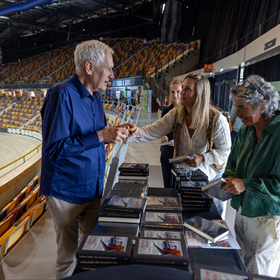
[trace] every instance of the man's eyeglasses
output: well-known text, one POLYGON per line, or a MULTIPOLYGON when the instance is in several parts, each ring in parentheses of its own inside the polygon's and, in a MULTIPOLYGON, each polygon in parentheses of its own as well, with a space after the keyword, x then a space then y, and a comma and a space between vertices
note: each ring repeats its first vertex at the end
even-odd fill
POLYGON ((262 95, 265 100, 265 96, 264 93, 259 87, 248 81, 244 81, 241 85, 245 87, 249 87, 250 89, 255 90, 262 95))

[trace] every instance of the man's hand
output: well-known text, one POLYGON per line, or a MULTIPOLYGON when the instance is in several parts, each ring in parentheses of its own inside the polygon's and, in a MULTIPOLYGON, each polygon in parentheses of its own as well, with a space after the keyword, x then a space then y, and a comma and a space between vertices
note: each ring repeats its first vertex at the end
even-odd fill
POLYGON ((228 192, 232 193, 236 195, 238 195, 245 191, 246 189, 246 187, 243 179, 233 178, 225 178, 227 181, 228 182, 224 185, 223 185, 221 189, 226 192, 228 192))
POLYGON ((127 124, 123 124, 117 127, 122 127, 127 129, 129 134, 128 137, 128 139, 132 137, 137 133, 138 129, 138 127, 131 123, 125 123, 127 124))
POLYGON ((97 131, 97 132, 99 139, 100 142, 112 143, 116 144, 117 142, 121 142, 122 140, 127 139, 127 136, 129 132, 127 128, 123 127, 112 127, 110 128, 105 128, 102 130, 97 131))
POLYGON ((169 140, 167 136, 163 136, 161 139, 161 143, 168 142, 169 140))
POLYGON ((186 161, 182 161, 185 163, 190 166, 190 167, 195 168, 199 166, 201 162, 204 162, 204 156, 202 155, 190 154, 188 155, 193 157, 193 159, 186 161))

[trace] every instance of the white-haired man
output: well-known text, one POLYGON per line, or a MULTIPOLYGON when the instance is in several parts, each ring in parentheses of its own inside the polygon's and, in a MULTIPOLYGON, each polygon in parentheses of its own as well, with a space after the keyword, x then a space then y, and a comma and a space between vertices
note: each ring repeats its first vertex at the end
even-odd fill
POLYGON ((92 232, 97 220, 102 197, 105 166, 105 143, 116 143, 127 138, 127 134, 134 135, 137 129, 134 125, 130 124, 112 128, 105 128, 106 120, 98 90, 105 91, 109 80, 114 78, 113 71, 113 49, 101 42, 93 40, 77 45, 74 55, 76 72, 70 79, 54 85, 47 93, 41 112, 43 141, 42 154, 42 168, 40 193, 45 195, 47 202, 52 214, 56 235, 57 250, 56 271, 56 278, 60 279, 71 275, 75 269, 76 261, 75 254, 84 234, 92 232))

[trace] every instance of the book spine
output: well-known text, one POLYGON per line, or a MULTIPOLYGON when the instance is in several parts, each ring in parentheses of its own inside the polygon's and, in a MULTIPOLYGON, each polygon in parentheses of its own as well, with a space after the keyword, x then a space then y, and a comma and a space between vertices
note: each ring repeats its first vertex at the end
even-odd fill
POLYGON ((146 210, 152 211, 165 212, 169 212, 167 211, 174 212, 181 212, 181 206, 176 207, 172 207, 158 206, 151 206, 147 205, 146 208, 146 210))
POLYGON ((133 258, 132 262, 136 264, 150 264, 169 265, 178 265, 187 266, 189 261, 184 258, 177 258, 175 257, 171 259, 167 259, 166 257, 159 258, 161 257, 155 258, 149 257, 149 256, 145 254, 143 257, 139 257, 137 256, 133 257, 133 258))
POLYGON ((149 174, 149 172, 122 172, 121 171, 120 176, 148 176, 149 174))
POLYGON ((81 252, 77 251, 76 255, 77 259, 82 260, 90 260, 92 264, 102 264, 99 262, 117 262, 122 263, 129 260, 129 257, 127 256, 119 256, 97 255, 93 255, 90 253, 85 252, 81 252))
POLYGON ((183 228, 183 224, 169 224, 157 223, 159 224, 155 223, 148 223, 143 222, 141 225, 143 228, 148 229, 175 229, 182 230, 183 228))
POLYGON ((118 212, 136 213, 139 214, 143 212, 143 209, 126 208, 117 208, 113 206, 103 206, 104 211, 108 211, 109 213, 109 211, 118 212))
POLYGON ((183 211, 204 211, 202 212, 210 211, 210 207, 208 208, 193 207, 182 207, 183 209, 183 211))
POLYGON ((144 172, 148 173, 148 169, 139 169, 125 168, 119 168, 119 171, 122 172, 138 173, 142 173, 144 172))
POLYGON ((77 258, 78 265, 91 266, 97 266, 110 265, 127 264, 129 262, 130 258, 127 258, 127 260, 94 260, 83 258, 77 258))
POLYGON ((139 213, 135 213, 125 212, 127 213, 120 215, 117 211, 117 213, 115 212, 107 211, 105 212, 100 212, 97 214, 101 217, 109 217, 126 218, 139 218, 139 213))

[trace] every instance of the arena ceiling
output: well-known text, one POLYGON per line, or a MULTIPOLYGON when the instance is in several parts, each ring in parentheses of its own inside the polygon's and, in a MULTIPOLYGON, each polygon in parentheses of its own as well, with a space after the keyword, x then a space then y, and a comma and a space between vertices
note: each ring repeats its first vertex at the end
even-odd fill
POLYGON ((0 46, 3 52, 15 51, 20 52, 29 51, 46 47, 53 47, 62 45, 71 42, 77 42, 87 39, 103 37, 111 37, 113 33, 129 30, 139 30, 153 25, 157 27, 160 21, 162 5, 166 0, 56 0, 52 1, 44 0, 31 0, 27 1, 7 0, 0 0, 0 46), (23 10, 26 3, 33 7, 23 10))

